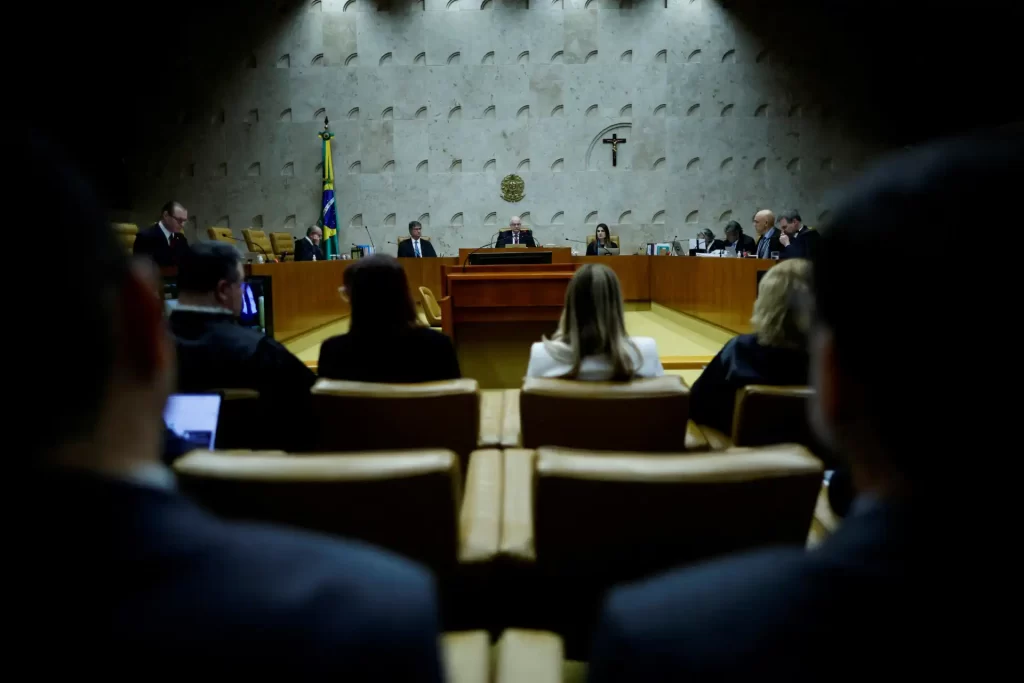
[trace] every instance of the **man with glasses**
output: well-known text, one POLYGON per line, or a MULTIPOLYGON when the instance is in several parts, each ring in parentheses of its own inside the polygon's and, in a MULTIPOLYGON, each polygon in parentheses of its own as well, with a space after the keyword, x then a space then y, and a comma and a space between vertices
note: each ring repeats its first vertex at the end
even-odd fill
POLYGON ((183 232, 184 226, 188 220, 188 213, 184 206, 175 201, 169 201, 162 208, 159 222, 138 233, 133 248, 133 255, 138 256, 146 256, 153 260, 158 267, 170 267, 180 265, 181 257, 188 251, 188 242, 183 232))
POLYGON ((531 248, 536 246, 532 233, 529 229, 523 229, 521 218, 518 216, 513 216, 510 220, 509 226, 510 230, 502 230, 495 246, 500 247, 511 245, 517 245, 521 244, 531 248))

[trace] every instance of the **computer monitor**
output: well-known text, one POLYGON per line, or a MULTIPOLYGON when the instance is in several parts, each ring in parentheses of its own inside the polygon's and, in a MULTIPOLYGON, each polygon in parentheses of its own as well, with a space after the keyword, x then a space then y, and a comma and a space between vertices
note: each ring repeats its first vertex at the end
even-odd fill
POLYGON ((552 251, 515 249, 517 250, 485 252, 470 254, 468 260, 468 265, 517 265, 540 264, 551 264, 553 256, 552 251))
POLYGON ((217 394, 173 394, 168 398, 164 411, 164 422, 168 429, 187 444, 196 448, 214 449, 221 402, 221 396, 217 394))

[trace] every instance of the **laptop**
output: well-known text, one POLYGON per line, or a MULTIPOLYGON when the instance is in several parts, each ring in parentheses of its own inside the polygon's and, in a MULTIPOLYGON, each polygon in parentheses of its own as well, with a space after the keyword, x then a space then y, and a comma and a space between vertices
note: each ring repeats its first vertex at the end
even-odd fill
POLYGON ((217 394, 172 394, 165 405, 164 418, 166 426, 180 438, 196 449, 214 449, 221 401, 221 396, 217 394))

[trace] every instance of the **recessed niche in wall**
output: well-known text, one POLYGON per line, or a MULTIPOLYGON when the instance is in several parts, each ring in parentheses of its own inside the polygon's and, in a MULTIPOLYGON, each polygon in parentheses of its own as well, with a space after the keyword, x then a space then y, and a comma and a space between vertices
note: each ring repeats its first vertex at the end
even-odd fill
POLYGON ((667 105, 662 104, 657 106, 656 106, 652 114, 657 117, 665 117, 667 109, 667 105))
POLYGON ((363 227, 363 218, 361 214, 356 214, 351 218, 349 223, 349 227, 363 227))
POLYGON ((727 104, 721 111, 721 116, 725 117, 726 116, 732 116, 734 109, 734 104, 727 104))
POLYGON ((596 224, 598 220, 598 211, 592 211, 587 214, 585 220, 585 224, 596 224))
POLYGON ((798 104, 795 104, 790 107, 788 114, 789 117, 802 117, 802 105, 798 104))
POLYGON ((564 5, 563 0, 551 0, 550 5, 551 7, 564 9, 564 5))
POLYGON ((627 104, 620 110, 619 115, 623 117, 632 117, 632 104, 627 104))
POLYGON ((719 218, 719 222, 727 222, 732 219, 732 210, 727 210, 721 214, 719 218))
POLYGON ((517 113, 517 119, 528 119, 530 110, 529 104, 520 108, 517 113))
POLYGON ((495 53, 492 51, 485 53, 481 61, 481 65, 493 65, 495 61, 495 53))
POLYGON ((517 64, 528 64, 530 60, 530 55, 529 51, 525 51, 520 53, 517 59, 517 64))
POLYGON ((260 230, 264 228, 263 221, 263 215, 256 215, 251 218, 250 223, 250 227, 256 229, 260 230))
POLYGON ((792 173, 799 172, 800 170, 800 158, 792 158, 786 165, 786 169, 792 173))
POLYGON ((415 114, 415 119, 426 119, 427 117, 428 111, 426 106, 418 108, 415 114))
POLYGON ((261 166, 259 162, 254 162, 248 167, 247 171, 247 175, 251 177, 259 176, 261 171, 261 166))
POLYGON ((590 9, 592 5, 596 5, 597 4, 597 0, 587 0, 584 6, 584 9, 590 9))
POLYGON ((586 57, 584 63, 591 63, 596 61, 598 57, 598 51, 594 50, 589 53, 586 57))
POLYGON ((550 223, 552 225, 564 225, 564 212, 558 210, 552 217, 550 223))
POLYGON ((562 172, 564 165, 564 158, 559 158, 554 161, 551 165, 550 169, 554 172, 562 172))
POLYGON ((830 210, 826 210, 820 213, 817 220, 819 224, 827 221, 830 217, 830 210))
POLYGON ((222 109, 217 109, 211 116, 211 124, 221 124, 225 123, 225 111, 222 109))
POLYGON ((451 109, 448 116, 448 120, 461 120, 462 116, 462 110, 461 106, 456 106, 451 109))
POLYGON ((530 169, 530 159, 527 158, 520 162, 517 168, 517 172, 528 172, 530 169))
POLYGON ((314 113, 314 120, 319 121, 323 121, 326 116, 326 108, 318 108, 314 113))
POLYGON ((486 161, 483 167, 484 172, 492 172, 496 171, 496 159, 491 159, 486 161))
POLYGON ((258 123, 259 119, 259 114, 258 109, 250 109, 245 118, 244 123, 258 123))
POLYGON ((355 107, 348 112, 347 119, 359 119, 359 108, 355 107))
POLYGON ((496 119, 496 109, 494 105, 490 105, 484 110, 483 115, 483 119, 496 119))
POLYGON ((353 11, 357 10, 356 9, 355 5, 357 0, 347 0, 343 6, 343 12, 353 11))
POLYGON ((699 112, 700 108, 700 104, 693 104, 687 109, 686 116, 696 116, 699 112))
POLYGON ((244 60, 244 64, 245 68, 257 68, 257 63, 256 59, 255 54, 250 53, 244 60))
POLYGON ((314 171, 317 176, 322 177, 323 168, 323 164, 324 163, 320 162, 316 164, 314 171))
POLYGON ((823 158, 820 167, 822 171, 830 172, 834 170, 834 164, 832 158, 823 158))
POLYGON ((599 116, 599 107, 596 103, 587 108, 585 115, 589 117, 599 116))
POLYGON ((356 174, 361 173, 361 162, 357 160, 357 161, 352 162, 348 168, 348 174, 356 174))
POLYGON ((393 113, 393 107, 387 107, 382 111, 381 118, 384 120, 390 120, 394 118, 393 113))
POLYGON ((766 157, 761 157, 756 160, 753 167, 754 170, 762 170, 766 168, 766 157))
POLYGON ((461 53, 457 51, 448 56, 447 62, 448 65, 456 65, 460 64, 461 60, 461 53))
POLYGON ((323 64, 324 55, 322 53, 314 56, 311 61, 311 66, 322 66, 323 64))
POLYGON ((483 0, 483 1, 480 7, 481 10, 491 9, 493 6, 492 0, 483 0))
POLYGON ((285 219, 283 226, 285 230, 292 231, 296 228, 297 223, 297 219, 296 215, 288 215, 285 219))
POLYGON ((392 52, 387 52, 382 55, 379 60, 379 66, 383 66, 388 65, 392 63, 393 56, 392 52))
POLYGON ((632 50, 625 50, 620 56, 620 63, 632 63, 633 57, 632 50))
POLYGON ((722 63, 736 63, 736 52, 733 48, 724 53, 721 59, 722 63))
POLYGON ((214 225, 222 227, 230 228, 230 219, 228 215, 222 215, 215 221, 214 225))
POLYGON ((286 54, 279 57, 275 65, 278 68, 290 68, 290 54, 286 54))
POLYGON ((459 0, 448 0, 446 6, 446 10, 455 11, 459 10, 459 0))
POLYGON ((484 221, 484 225, 489 226, 496 225, 497 221, 497 212, 491 212, 485 217, 484 221))
POLYGON ((762 117, 767 115, 769 104, 760 104, 756 109, 754 113, 754 117, 762 117))
POLYGON ((414 65, 426 65, 426 59, 425 52, 420 52, 422 53, 417 54, 413 62, 414 65))
POLYGON ((279 122, 292 122, 292 111, 290 108, 282 111, 279 116, 279 122))
POLYGON ((563 105, 558 105, 553 108, 551 113, 551 117, 561 118, 564 114, 564 109, 563 105))
POLYGON ((692 172, 699 171, 700 165, 700 157, 694 157, 689 160, 686 166, 686 170, 692 172))
POLYGON ((655 63, 667 63, 667 50, 664 49, 657 52, 654 59, 655 63))
POLYGON ((183 166, 180 173, 180 177, 184 178, 187 177, 194 177, 195 173, 195 163, 188 163, 183 166))
POLYGON ((755 59, 755 63, 770 63, 771 59, 769 49, 765 49, 758 53, 755 59))
POLYGON ((450 227, 462 227, 464 224, 464 220, 463 213, 460 212, 453 215, 449 223, 450 227))
POLYGON ((628 210, 621 214, 619 219, 618 224, 622 225, 627 224, 631 224, 632 220, 632 212, 628 210))
POLYGON ((294 177, 294 162, 287 162, 281 169, 280 175, 286 177, 294 177))
POLYGON ((321 0, 312 0, 310 4, 311 9, 318 10, 322 10, 321 4, 321 0))
POLYGON ((418 222, 420 222, 423 227, 429 227, 430 223, 430 213, 425 213, 418 218, 418 222))
POLYGON ((720 167, 720 171, 726 171, 731 170, 733 163, 733 157, 727 157, 721 162, 720 167))
POLYGON ((462 159, 454 159, 450 165, 449 170, 450 173, 462 172, 462 159))
POLYGON ((428 173, 428 160, 423 160, 416 166, 416 171, 422 173, 428 173))
POLYGON ((691 52, 688 56, 687 61, 690 62, 698 62, 701 60, 702 52, 699 48, 691 52))
POLYGON ((652 224, 665 224, 665 210, 658 210, 652 218, 652 224))
POLYGON ((666 157, 659 157, 654 163, 651 170, 663 170, 666 166, 666 157))
POLYGON ((564 63, 564 52, 560 50, 553 54, 550 61, 554 64, 559 64, 564 63))
POLYGON ((394 227, 396 224, 396 214, 392 213, 386 216, 383 222, 383 227, 394 227))
POLYGON ((395 160, 389 160, 382 166, 381 173, 395 173, 395 160))
POLYGON ((358 66, 358 53, 352 53, 346 57, 344 64, 346 66, 358 66))
POLYGON ((213 175, 216 177, 227 177, 227 165, 226 161, 221 163, 216 165, 213 169, 213 175))
POLYGON ((686 217, 685 222, 690 224, 697 223, 699 219, 699 210, 695 210, 688 213, 686 217))
POLYGON ((529 224, 531 216, 530 212, 523 212, 520 217, 522 224, 525 226, 529 224))

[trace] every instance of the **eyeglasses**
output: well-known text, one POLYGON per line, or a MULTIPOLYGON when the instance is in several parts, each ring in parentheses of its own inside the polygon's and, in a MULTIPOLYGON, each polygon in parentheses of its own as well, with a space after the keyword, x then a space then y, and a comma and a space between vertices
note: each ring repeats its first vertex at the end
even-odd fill
POLYGON ((183 218, 178 216, 173 216, 172 214, 171 218, 176 222, 182 225, 183 225, 188 222, 188 218, 187 217, 183 218))

